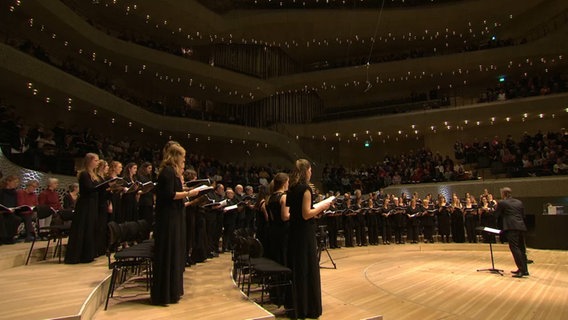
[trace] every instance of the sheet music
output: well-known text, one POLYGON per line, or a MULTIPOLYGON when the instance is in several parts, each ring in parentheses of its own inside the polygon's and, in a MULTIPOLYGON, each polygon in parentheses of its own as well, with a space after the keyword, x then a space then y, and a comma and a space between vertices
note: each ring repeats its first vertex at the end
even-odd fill
POLYGON ((193 190, 196 190, 200 192, 206 190, 210 190, 215 189, 211 186, 208 186, 204 184, 194 188, 193 190))
POLYGON ((227 206, 227 201, 226 199, 219 202, 214 202, 203 205, 203 207, 214 207, 219 208, 227 206))
POLYGON ((499 234, 501 233, 501 230, 493 228, 488 227, 484 227, 483 230, 490 233, 499 234))
POLYGON ((329 203, 331 203, 334 199, 335 201, 335 196, 331 196, 313 205, 314 209, 317 209, 329 203))
POLYGON ((225 212, 238 209, 238 205, 236 204, 234 205, 228 206, 223 209, 224 213, 225 212))
POLYGON ((196 179, 198 180, 187 181, 186 184, 189 187, 191 187, 198 184, 202 184, 209 185, 211 184, 211 180, 209 179, 196 179))

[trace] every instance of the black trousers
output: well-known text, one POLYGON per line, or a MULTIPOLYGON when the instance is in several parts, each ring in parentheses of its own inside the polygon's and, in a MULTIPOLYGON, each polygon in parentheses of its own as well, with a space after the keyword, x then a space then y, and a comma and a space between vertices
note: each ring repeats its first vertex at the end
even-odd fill
POLYGON ((523 231, 515 230, 507 230, 505 231, 509 246, 510 250, 512 254, 516 265, 518 269, 524 273, 528 273, 527 259, 525 242, 524 233, 523 231))
POLYGON ((219 240, 217 228, 217 216, 215 211, 209 210, 205 212, 206 227, 206 231, 208 239, 208 243, 207 245, 209 252, 217 252, 219 249, 219 240))
POLYGON ((34 214, 31 212, 27 213, 16 213, 15 215, 21 219, 24 223, 26 234, 26 240, 30 239, 31 240, 35 235, 35 231, 33 226, 33 222, 34 214))
POLYGON ((382 233, 382 237, 383 243, 390 243, 391 240, 392 242, 392 228, 390 224, 390 222, 383 222, 382 233))
POLYGON ((356 222, 355 223, 355 233, 356 241, 357 245, 361 246, 362 245, 367 245, 366 224, 366 219, 365 215, 361 214, 357 214, 355 217, 356 222))
POLYGON ((424 241, 434 242, 433 241, 434 226, 432 225, 424 225, 423 228, 424 237, 424 241))
POLYGON ((354 225, 353 216, 345 216, 344 222, 344 226, 345 246, 348 247, 353 247, 354 225))
POLYGON ((419 236, 419 228, 418 224, 412 221, 410 221, 407 226, 407 241, 416 242, 418 242, 419 236))
POLYGON ((338 247, 337 238, 338 225, 337 224, 337 217, 335 216, 327 216, 326 219, 328 233, 329 241, 329 247, 332 248, 336 248, 338 247))

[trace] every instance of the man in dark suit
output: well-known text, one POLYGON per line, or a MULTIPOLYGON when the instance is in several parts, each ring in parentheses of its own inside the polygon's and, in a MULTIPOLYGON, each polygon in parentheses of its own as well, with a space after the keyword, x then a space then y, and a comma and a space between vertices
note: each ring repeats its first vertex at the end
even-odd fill
POLYGON ((510 188, 506 187, 500 190, 501 194, 502 200, 498 202, 495 212, 495 215, 502 218, 503 230, 507 238, 511 252, 518 269, 516 271, 512 271, 513 277, 520 278, 529 275, 527 264, 526 248, 525 244, 524 233, 527 229, 524 220, 524 204, 519 200, 511 197, 512 192, 510 188))

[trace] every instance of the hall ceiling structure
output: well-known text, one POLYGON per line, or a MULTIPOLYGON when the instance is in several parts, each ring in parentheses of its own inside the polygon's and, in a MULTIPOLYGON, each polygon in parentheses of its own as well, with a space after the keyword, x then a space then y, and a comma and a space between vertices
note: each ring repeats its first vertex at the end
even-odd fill
MULTIPOLYGON (((295 92, 315 92, 327 107, 347 107, 366 104, 434 89, 456 92, 454 88, 483 87, 494 82, 498 75, 504 73, 520 77, 525 71, 538 72, 548 68, 564 68, 566 60, 554 59, 567 50, 543 37, 523 45, 443 55, 444 47, 453 52, 468 43, 484 43, 494 35, 518 38, 566 9, 568 5, 560 1, 529 0, 519 3, 515 1, 459 1, 444 3, 435 6, 386 9, 380 13, 377 8, 352 10, 234 10, 221 15, 211 11, 195 1, 160 0, 140 3, 131 0, 55 1, 38 0, 33 2, 27 0, 21 7, 39 20, 46 15, 55 33, 68 34, 76 44, 96 50, 99 61, 104 58, 139 72, 145 66, 171 81, 151 81, 153 90, 176 96, 188 95, 225 103, 243 104, 280 94, 295 92), (311 62, 380 53, 387 54, 440 44, 440 55, 429 57, 306 72, 263 80, 188 59, 160 52, 114 38, 92 27, 90 23, 129 33, 140 32, 154 41, 188 47, 201 47, 213 44, 234 43, 272 46, 280 48, 296 61, 311 62), (184 85, 193 80, 198 88, 171 86, 177 80, 184 85), (92 29, 87 33, 75 31, 76 24, 82 24, 92 29), (160 63, 153 55, 165 57, 171 63, 160 63), (547 66, 536 61, 547 60, 547 66), (488 50, 495 54, 487 55, 488 50)), ((127 78, 122 83, 131 83, 133 88, 145 86, 149 80, 127 78)))
MULTIPOLYGON (((568 28, 561 24, 548 34, 537 35, 525 44, 468 52, 451 53, 428 57, 300 73, 263 80, 125 41, 100 29, 101 26, 126 32, 140 32, 157 42, 192 47, 226 43, 252 44, 278 47, 295 59, 306 62, 345 57, 347 50, 351 56, 369 54, 371 37, 376 40, 373 51, 386 53, 415 48, 418 43, 448 43, 448 48, 455 50, 471 39, 486 41, 485 36, 510 37, 516 39, 528 34, 532 35, 550 19, 565 13, 568 4, 557 0, 501 1, 455 1, 427 7, 400 8, 385 10, 376 29, 379 13, 376 9, 344 10, 235 10, 222 14, 212 12, 195 1, 158 0, 141 2, 128 0, 59 1, 43 0, 12 0, 14 11, 2 10, 4 18, 16 14, 33 18, 33 30, 44 29, 43 45, 63 55, 70 49, 85 62, 91 61, 95 70, 108 73, 128 89, 146 94, 179 96, 189 95, 218 102, 244 104, 287 92, 315 92, 323 101, 326 107, 346 107, 367 104, 416 91, 438 88, 452 93, 494 85, 498 75, 505 74, 513 78, 554 70, 565 71, 568 28), (366 92, 368 80, 373 86, 366 92)), ((336 128, 321 124, 309 129, 293 130, 301 136, 332 136, 336 128)), ((399 122, 374 118, 367 121, 395 131, 399 122)), ((450 113, 443 118, 456 123, 464 120, 460 113, 450 113)), ((436 114, 424 114, 424 125, 440 120, 436 114)), ((475 119, 489 112, 477 107, 475 119)), ((26 30, 32 27, 25 23, 15 27, 26 30)), ((366 123, 362 130, 378 131, 366 123)), ((561 115, 557 107, 552 112, 561 115)))

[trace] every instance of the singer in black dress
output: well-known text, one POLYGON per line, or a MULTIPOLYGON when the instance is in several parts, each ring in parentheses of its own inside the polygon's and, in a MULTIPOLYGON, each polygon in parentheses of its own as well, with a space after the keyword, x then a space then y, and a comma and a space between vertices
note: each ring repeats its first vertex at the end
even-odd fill
POLYGON ((96 175, 95 170, 98 165, 99 159, 98 154, 87 153, 84 160, 85 166, 85 170, 79 173, 78 177, 80 194, 77 201, 74 214, 64 261, 67 264, 88 263, 93 261, 96 256, 96 239, 95 234, 97 218, 99 212, 98 191, 96 187, 100 178, 96 175))
POLYGON ((184 232, 185 220, 183 198, 197 195, 197 191, 183 191, 182 182, 182 177, 185 161, 185 149, 178 144, 171 144, 164 151, 164 158, 161 163, 156 188, 156 207, 154 236, 155 240, 151 294, 151 303, 158 305, 164 305, 178 302, 183 294, 183 275, 186 259, 185 236, 184 232))
POLYGON ((122 204, 121 202, 122 216, 124 217, 124 221, 138 221, 138 200, 137 189, 138 187, 136 177, 138 167, 135 163, 131 162, 126 165, 124 171, 123 177, 129 188, 129 191, 122 194, 122 204))
POLYGON ((283 265, 287 265, 288 240, 289 224, 289 209, 286 205, 286 192, 288 188, 289 178, 286 173, 277 173, 270 185, 270 189, 271 193, 266 206, 269 217, 269 230, 268 234, 269 240, 269 247, 266 256, 271 259, 283 265))
POLYGON ((312 191, 308 184, 311 177, 311 165, 305 158, 296 161, 295 167, 290 179, 290 186, 285 203, 290 209, 289 243, 288 254, 288 262, 293 274, 298 318, 318 318, 322 313, 321 286, 319 263, 317 257, 316 228, 315 217, 329 207, 329 203, 317 208, 312 208, 312 191))

